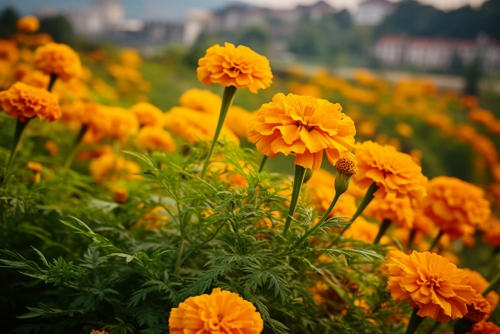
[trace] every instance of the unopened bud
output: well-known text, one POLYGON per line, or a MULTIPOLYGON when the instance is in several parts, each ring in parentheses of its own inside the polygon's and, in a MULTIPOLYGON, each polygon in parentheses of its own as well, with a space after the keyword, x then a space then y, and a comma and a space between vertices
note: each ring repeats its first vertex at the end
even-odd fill
POLYGON ((352 155, 350 155, 339 158, 335 166, 337 170, 335 181, 335 190, 338 195, 343 193, 348 189, 351 177, 357 173, 357 164, 355 160, 352 155))

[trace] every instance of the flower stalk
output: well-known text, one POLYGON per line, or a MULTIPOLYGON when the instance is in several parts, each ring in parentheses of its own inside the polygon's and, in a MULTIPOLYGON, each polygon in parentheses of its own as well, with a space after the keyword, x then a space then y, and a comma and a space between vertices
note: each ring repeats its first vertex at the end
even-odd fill
POLYGON ((15 128, 13 141, 9 158, 6 167, 5 178, 6 180, 12 168, 13 163, 19 147, 20 140, 25 129, 31 119, 27 118, 26 121, 22 122, 19 118, 16 120, 16 124, 15 128))
POLYGON ((440 230, 439 233, 434 240, 429 249, 430 253, 434 247, 436 247, 439 241, 444 234, 444 231, 442 230, 440 230))
POLYGON ((498 273, 496 277, 492 280, 490 284, 482 293, 483 296, 485 296, 490 292, 499 288, 500 286, 500 273, 498 273))
POLYGON ((57 74, 52 74, 54 73, 50 74, 50 79, 49 84, 47 89, 50 93, 51 92, 56 81, 58 77, 57 74))
POLYGON ((417 315, 417 312, 420 310, 417 308, 413 310, 409 323, 409 324, 405 333, 406 334, 414 334, 424 319, 424 317, 421 317, 417 315))
POLYGON ((295 164, 295 169, 293 185, 292 195, 288 214, 283 231, 283 235, 287 234, 290 226, 293 215, 294 215, 300 193, 301 187, 303 183, 306 171, 306 168, 295 164))
POLYGON ((214 136, 201 173, 201 178, 203 179, 207 171, 208 166, 215 147, 217 144, 218 139, 223 126, 229 109, 233 102, 237 88, 234 86, 227 86, 224 90, 220 112, 218 122, 214 136))
POLYGON ((338 238, 344 234, 345 232, 352 224, 362 213, 364 210, 373 199, 374 198, 374 194, 379 188, 379 186, 375 183, 377 182, 373 182, 368 189, 362 201, 358 207, 357 210, 349 222, 349 224, 345 226, 338 236, 337 238, 338 238))
POLYGON ((64 171, 68 170, 71 166, 72 162, 73 162, 77 152, 78 152, 78 148, 81 141, 87 130, 87 125, 83 124, 77 136, 76 137, 74 142, 64 163, 63 168, 64 171))
POLYGON ((259 167, 258 171, 259 175, 263 170, 268 158, 265 154, 262 159, 261 163, 259 167))
POLYGON ((385 233, 390 226, 391 224, 391 220, 387 219, 384 219, 381 224, 379 231, 374 241, 375 246, 377 244, 378 244, 385 233))

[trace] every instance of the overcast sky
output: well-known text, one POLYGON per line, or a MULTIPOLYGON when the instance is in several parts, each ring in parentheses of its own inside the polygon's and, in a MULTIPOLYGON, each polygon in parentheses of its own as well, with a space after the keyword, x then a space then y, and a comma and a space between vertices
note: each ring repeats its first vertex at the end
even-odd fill
MULTIPOLYGON (((244 0, 247 2, 262 6, 268 7, 279 8, 291 8, 299 4, 313 4, 319 0, 244 0)), ((469 4, 473 6, 478 6, 485 2, 485 0, 418 0, 423 3, 431 4, 442 9, 453 9, 465 5, 469 4)), ((353 10, 357 8, 358 4, 362 0, 324 0, 335 8, 347 8, 353 10)), ((396 0, 389 0, 392 1, 398 1, 396 0)))

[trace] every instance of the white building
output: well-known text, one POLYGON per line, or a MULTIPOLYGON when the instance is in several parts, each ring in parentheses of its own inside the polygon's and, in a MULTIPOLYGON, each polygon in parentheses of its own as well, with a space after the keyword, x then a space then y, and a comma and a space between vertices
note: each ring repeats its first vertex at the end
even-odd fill
POLYGON ((196 41, 199 35, 208 27, 212 25, 214 20, 213 15, 209 12, 205 10, 201 9, 192 9, 187 12, 186 18, 184 23, 183 42, 185 45, 189 46, 193 45, 196 41))
POLYGON ((393 3, 386 0, 368 0, 361 3, 360 4, 356 12, 354 13, 353 18, 354 24, 361 26, 377 26, 382 23, 384 19, 394 11, 396 5, 393 3))

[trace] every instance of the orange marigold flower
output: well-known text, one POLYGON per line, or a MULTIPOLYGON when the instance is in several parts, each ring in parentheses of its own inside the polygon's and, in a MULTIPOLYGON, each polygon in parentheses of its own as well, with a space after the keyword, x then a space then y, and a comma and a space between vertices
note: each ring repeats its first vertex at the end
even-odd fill
POLYGON ((50 80, 50 76, 40 71, 33 71, 25 75, 21 80, 21 82, 25 83, 31 86, 44 89, 47 89, 50 80))
POLYGON ((167 211, 161 206, 157 206, 151 210, 137 221, 135 225, 137 227, 143 227, 147 230, 159 229, 167 224, 168 220, 167 211))
POLYGON ((61 122, 71 127, 79 127, 83 124, 88 124, 93 117, 95 117, 98 112, 98 105, 94 103, 90 102, 78 101, 74 101, 73 103, 65 104, 61 105, 61 109, 62 113, 61 122))
POLYGON ((144 102, 140 102, 131 107, 130 111, 137 117, 138 121, 141 126, 159 127, 163 127, 164 119, 163 121, 164 113, 160 109, 150 103, 144 102))
MULTIPOLYGON (((469 285, 475 290, 481 294, 490 284, 479 272, 469 269, 465 268, 463 269, 469 277, 469 285)), ((490 291, 485 297, 485 298, 494 310, 497 307, 500 297, 498 293, 494 291, 490 291)))
POLYGON ((48 43, 36 49, 34 57, 34 64, 36 68, 48 74, 54 74, 64 81, 81 76, 82 70, 80 59, 77 53, 70 47, 68 45, 55 43, 48 43))
POLYGON ((28 170, 31 171, 39 173, 42 171, 42 164, 35 162, 28 162, 27 167, 28 170))
POLYGON ((126 188, 122 187, 118 187, 118 188, 113 189, 113 199, 118 203, 124 203, 128 200, 129 196, 129 194, 126 188))
POLYGON ((9 115, 14 118, 18 118, 23 122, 30 118, 37 117, 41 120, 47 119, 50 121, 55 121, 61 117, 61 110, 54 95, 46 90, 30 86, 21 82, 17 82, 8 89, 8 90, 0 92, 0 110, 4 110, 9 115))
POLYGON ((244 334, 260 334, 263 330, 263 321, 261 315, 256 310, 252 303, 245 300, 237 294, 227 291, 223 291, 219 288, 213 288, 211 295, 205 294, 189 298, 179 304, 178 308, 173 308, 170 314, 169 321, 170 334, 198 333, 200 334, 207 333, 244 334))
POLYGON ((385 198, 375 197, 365 209, 364 214, 369 217, 374 217, 380 222, 386 219, 389 220, 397 226, 409 229, 413 228, 415 217, 415 213, 408 197, 398 198, 393 194, 388 194, 385 198))
POLYGON ((0 39, 0 59, 5 60, 11 64, 16 62, 19 58, 19 50, 15 41, 4 39, 0 39))
POLYGON ((59 148, 56 142, 52 140, 47 140, 44 145, 44 149, 48 151, 51 156, 55 156, 58 154, 59 150, 59 148))
POLYGON ((500 327, 499 327, 495 324, 491 322, 483 321, 482 321, 473 325, 472 329, 466 334, 500 334, 500 327))
POLYGON ((92 160, 89 165, 89 171, 97 183, 101 183, 107 180, 114 181, 122 178, 127 179, 141 179, 141 177, 135 174, 140 173, 140 166, 135 162, 127 160, 121 156, 117 156, 112 153, 106 153, 92 160))
POLYGON ((441 230, 452 238, 458 238, 468 234, 473 234, 475 230, 475 226, 482 224, 487 220, 491 213, 489 203, 484 197, 484 192, 481 188, 469 183, 453 177, 440 176, 431 180, 427 188, 428 194, 422 203, 422 208, 425 214, 439 226, 441 230))
POLYGON ((99 106, 88 122, 88 129, 84 138, 84 142, 97 142, 106 137, 113 139, 119 139, 123 142, 127 141, 129 137, 137 132, 139 128, 139 124, 134 114, 121 107, 99 106))
MULTIPOLYGON (((376 224, 366 221, 363 217, 359 217, 351 224, 350 228, 345 231, 344 236, 347 238, 353 239, 361 241, 368 243, 373 243, 377 235, 380 227, 376 224)), ((386 242, 381 242, 383 245, 386 242)), ((387 237, 383 237, 383 239, 387 237)))
POLYGON ((408 196, 412 199, 420 200, 425 196, 428 179, 422 173, 422 168, 417 164, 413 160, 410 155, 397 151, 393 146, 387 145, 380 145, 371 141, 365 141, 356 148, 356 157, 359 172, 353 178, 359 187, 366 190, 374 181, 379 188, 375 194, 382 197, 389 193, 393 193, 398 197, 403 197, 408 196))
POLYGON ((221 107, 222 101, 220 96, 208 90, 194 88, 186 91, 180 96, 179 100, 180 106, 188 108, 205 113, 211 114, 218 115, 221 107))
POLYGON ((471 299, 467 304, 467 313, 464 318, 468 321, 473 323, 477 323, 488 318, 493 311, 492 307, 484 297, 479 293, 476 290, 471 299))
POLYGON ((410 255, 400 254, 396 257, 389 258, 387 265, 389 274, 388 289, 396 302, 408 300, 411 306, 419 309, 417 314, 422 317, 429 317, 444 323, 452 319, 462 318, 467 312, 467 303, 472 297, 474 291, 468 284, 468 277, 466 273, 438 254, 426 252, 421 253, 414 251, 410 255))
POLYGON ((103 330, 104 331, 96 330, 92 330, 90 334, 108 334, 108 332, 107 332, 103 330))
POLYGON ((161 128, 150 126, 146 126, 139 131, 138 136, 138 141, 141 146, 146 149, 152 152, 160 149, 165 152, 172 153, 176 151, 176 144, 170 133, 169 133, 161 128))
POLYGON ((17 29, 20 31, 31 33, 36 31, 40 28, 40 24, 37 18, 33 16, 25 16, 18 20, 17 25, 17 29))
POLYGON ((321 167, 324 151, 332 166, 343 155, 351 151, 354 146, 354 137, 356 130, 353 122, 349 117, 342 113, 342 108, 339 103, 334 104, 325 100, 291 94, 287 95, 280 93, 273 97, 272 102, 263 105, 257 113, 250 125, 249 136, 249 141, 256 143, 257 149, 263 154, 269 157, 275 157, 280 153, 287 155, 291 154, 296 156, 295 164, 306 168, 317 169, 321 167))
POLYGON ((229 110, 227 115, 225 124, 239 137, 243 138, 247 138, 249 133, 249 123, 253 118, 255 116, 254 113, 248 111, 243 108, 238 106, 232 105, 229 110))
MULTIPOLYGON (((165 127, 177 135, 189 142, 194 144, 202 140, 213 139, 217 123, 217 115, 203 114, 194 110, 183 107, 175 107, 165 114, 165 127)), ((227 126, 224 125, 222 129, 220 138, 226 137, 226 141, 235 141, 239 146, 240 140, 227 126)))
POLYGON ((207 86, 216 83, 226 87, 233 86, 240 88, 247 88, 253 93, 257 93, 257 89, 264 89, 270 86, 273 77, 268 59, 245 46, 241 46, 235 47, 235 45, 230 43, 225 43, 225 46, 215 45, 207 49, 205 56, 199 60, 198 64, 197 73, 198 79, 207 86))

